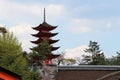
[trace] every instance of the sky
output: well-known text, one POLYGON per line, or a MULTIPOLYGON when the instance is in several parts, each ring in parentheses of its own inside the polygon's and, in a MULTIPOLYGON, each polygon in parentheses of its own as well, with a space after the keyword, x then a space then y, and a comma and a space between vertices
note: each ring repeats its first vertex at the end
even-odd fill
POLYGON ((65 52, 66 54, 65 56, 69 58, 73 58, 81 56, 83 54, 85 54, 83 50, 89 45, 89 41, 96 41, 100 45, 100 49, 104 52, 105 56, 109 57, 115 55, 116 51, 120 51, 120 44, 119 46, 120 38, 119 36, 120 32, 120 4, 119 6, 120 0, 0 0, 0 26, 2 26, 6 27, 9 31, 13 32, 18 39, 21 44, 22 42, 22 47, 24 51, 31 51, 28 49, 36 45, 33 44, 29 42, 32 41, 36 40, 36 38, 30 35, 38 33, 31 28, 37 26, 43 22, 43 11, 45 7, 46 9, 46 22, 50 24, 51 25, 58 26, 55 30, 51 31, 54 33, 59 32, 59 34, 51 39, 59 39, 61 40, 53 45, 56 46, 60 46, 60 49, 54 52, 55 54, 65 52))

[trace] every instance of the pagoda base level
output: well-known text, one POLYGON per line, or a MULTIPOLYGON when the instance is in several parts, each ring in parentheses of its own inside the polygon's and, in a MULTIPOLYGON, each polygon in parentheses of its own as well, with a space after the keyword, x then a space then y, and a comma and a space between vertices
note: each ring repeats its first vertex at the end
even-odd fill
POLYGON ((60 56, 58 53, 58 55, 52 54, 46 54, 46 58, 47 60, 51 60, 56 58, 60 56))
POLYGON ((52 59, 54 59, 60 56, 60 55, 47 54, 46 55, 46 60, 42 61, 46 64, 53 64, 52 61, 52 59))
POLYGON ((47 57, 43 59, 44 58, 34 57, 33 58, 34 60, 38 60, 39 62, 39 60, 43 62, 45 64, 52 64, 52 59, 54 59, 60 56, 61 55, 57 54, 59 55, 49 54, 44 55, 47 57))

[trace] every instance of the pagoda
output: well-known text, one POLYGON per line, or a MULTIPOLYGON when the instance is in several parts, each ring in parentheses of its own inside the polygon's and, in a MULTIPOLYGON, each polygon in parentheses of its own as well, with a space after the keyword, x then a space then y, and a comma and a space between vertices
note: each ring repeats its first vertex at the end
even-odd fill
POLYGON ((54 51, 58 49, 60 47, 53 47, 53 45, 51 44, 53 44, 59 41, 60 40, 54 40, 51 38, 55 36, 59 33, 52 33, 51 31, 55 29, 56 27, 57 29, 57 26, 53 26, 47 23, 45 19, 45 7, 44 10, 44 19, 43 23, 36 27, 33 27, 34 31, 35 30, 39 32, 36 34, 32 34, 32 36, 39 38, 35 41, 30 41, 33 43, 37 45, 41 43, 46 40, 51 47, 52 45, 51 49, 51 53, 47 54, 48 53, 45 54, 46 60, 44 60, 46 64, 52 64, 52 61, 51 60, 58 57, 60 55, 56 55, 52 53, 54 51))

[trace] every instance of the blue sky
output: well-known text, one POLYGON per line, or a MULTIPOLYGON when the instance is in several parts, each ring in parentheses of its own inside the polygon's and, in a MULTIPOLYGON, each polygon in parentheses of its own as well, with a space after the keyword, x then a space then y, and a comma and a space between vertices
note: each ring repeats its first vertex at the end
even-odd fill
POLYGON ((83 49, 88 45, 90 40, 95 41, 97 41, 100 45, 101 51, 102 49, 106 56, 110 56, 115 55, 116 51, 120 50, 119 42, 120 40, 119 36, 120 32, 120 4, 119 6, 120 0, 58 0, 9 0, 0 0, 0 25, 5 27, 11 31, 15 32, 14 33, 18 38, 22 44, 23 50, 29 51, 29 47, 33 46, 35 46, 28 41, 34 40, 37 38, 33 38, 30 34, 37 33, 30 28, 36 26, 43 22, 43 8, 46 8, 46 20, 49 24, 54 25, 58 25, 58 28, 52 32, 59 32, 59 34, 55 37, 52 39, 60 39, 60 41, 53 46, 60 46, 61 48, 54 53, 56 53, 64 51, 66 51, 66 56, 70 56, 71 58, 74 54, 76 56, 80 54, 84 54, 83 49))

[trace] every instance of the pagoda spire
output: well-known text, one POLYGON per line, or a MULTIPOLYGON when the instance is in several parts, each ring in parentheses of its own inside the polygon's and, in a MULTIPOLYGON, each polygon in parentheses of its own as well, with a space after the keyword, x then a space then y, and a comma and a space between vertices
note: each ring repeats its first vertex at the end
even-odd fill
POLYGON ((47 22, 45 21, 46 17, 45 12, 45 7, 44 10, 44 22, 47 22))

